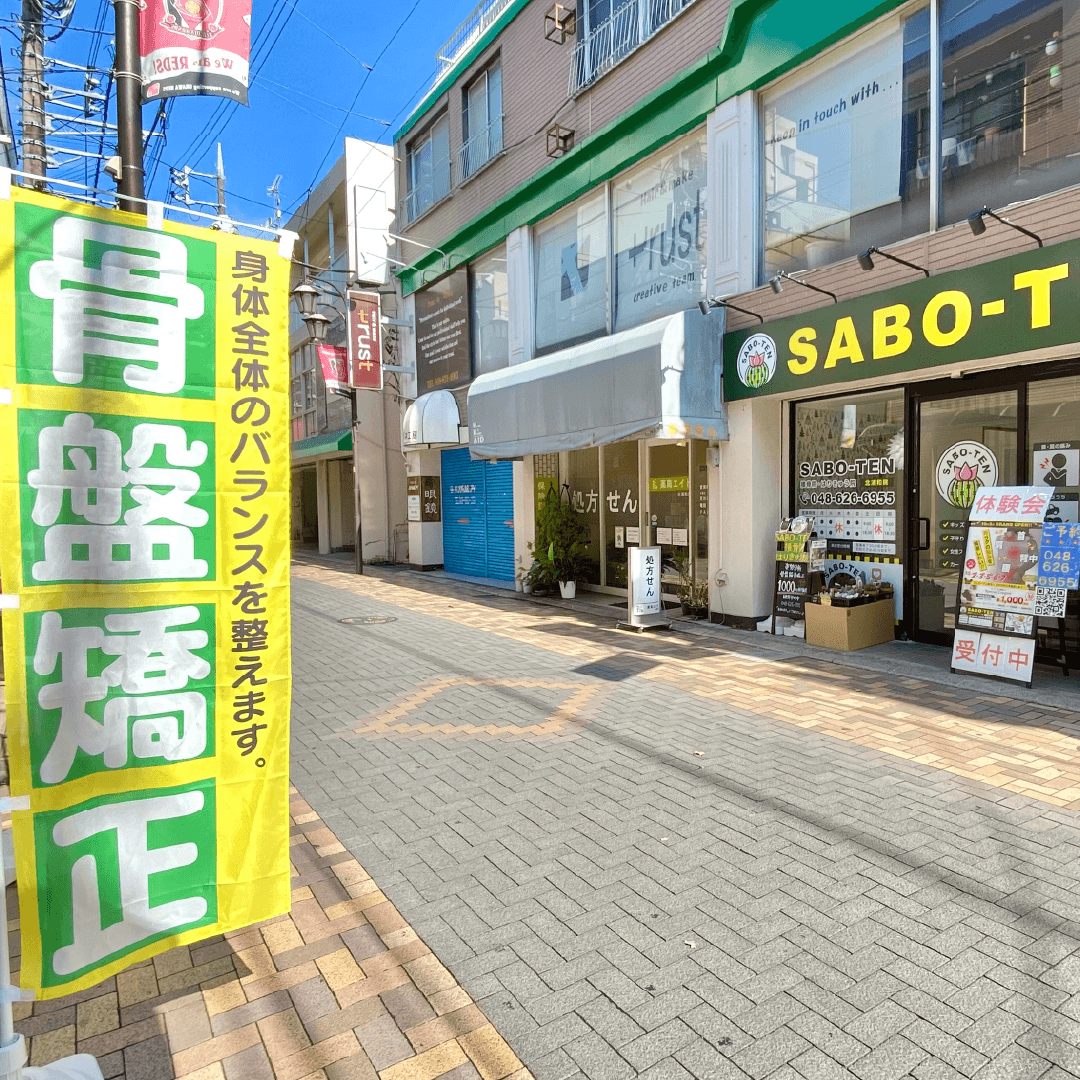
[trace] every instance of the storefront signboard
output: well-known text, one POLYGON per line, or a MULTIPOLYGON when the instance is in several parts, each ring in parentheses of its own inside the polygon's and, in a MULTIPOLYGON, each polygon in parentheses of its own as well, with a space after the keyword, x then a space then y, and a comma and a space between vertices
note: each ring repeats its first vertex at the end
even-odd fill
POLYGON ((439 389, 451 389, 467 384, 471 378, 467 272, 463 269, 451 274, 415 294, 416 357, 418 394, 422 394, 439 389))
POLYGON ((1080 524, 1043 522, 1037 584, 1039 588, 1066 590, 1080 589, 1080 524))
POLYGON ((1080 275, 1080 240, 1071 241, 916 281, 907 285, 724 335, 724 391, 726 400, 799 393, 816 387, 1036 350, 1080 341, 1080 304, 1071 301, 1070 279, 1080 275))
POLYGON ((0 574, 8 601, 2 614, 11 795, 22 804, 12 815, 22 938, 20 985, 43 999, 76 992, 170 949, 288 912, 290 902, 287 805, 290 707, 288 245, 178 224, 150 227, 147 217, 69 202, 14 187, 0 202, 0 246, 3 252, 0 395, 0 574))
POLYGON ((952 661, 953 670, 984 674, 1030 683, 1038 617, 1057 609, 1052 590, 1038 588, 1043 521, 1051 496, 1045 487, 984 487, 979 488, 973 499, 965 536, 965 552, 957 601, 952 661))
POLYGON ((782 530, 776 533, 775 577, 773 611, 775 631, 775 616, 782 616, 798 620, 805 618, 805 605, 809 595, 811 569, 810 534, 813 529, 813 519, 808 519, 809 523, 804 532, 793 532, 782 530))
POLYGON ((646 616, 658 615, 662 613, 662 607, 660 581, 661 549, 657 547, 638 547, 629 548, 630 606, 631 620, 646 616))
POLYGON ((383 384, 381 337, 381 298, 379 293, 356 290, 348 290, 347 297, 349 304, 348 327, 348 353, 350 386, 356 389, 382 390, 383 384))

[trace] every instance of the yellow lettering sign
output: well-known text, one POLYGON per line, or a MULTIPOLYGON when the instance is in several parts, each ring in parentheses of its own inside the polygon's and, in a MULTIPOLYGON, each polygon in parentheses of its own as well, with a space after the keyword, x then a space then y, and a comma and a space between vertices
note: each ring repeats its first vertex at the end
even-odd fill
POLYGON ((970 300, 964 292, 957 290, 947 290, 935 295, 928 303, 923 313, 922 320, 923 333, 928 343, 937 347, 945 347, 953 345, 964 337, 970 328, 972 319, 972 309, 970 300), (954 313, 953 328, 947 331, 942 330, 940 324, 940 313, 944 307, 952 307, 954 313))
POLYGON ((813 370, 818 360, 818 351, 816 345, 812 344, 816 337, 816 330, 808 327, 796 330, 789 339, 789 349, 796 356, 803 359, 790 358, 787 362, 789 370, 796 375, 806 374, 813 370))
POLYGON ((873 359, 879 359, 900 355, 910 348, 912 341, 912 333, 908 326, 910 318, 910 309, 905 304, 897 304, 888 307, 877 309, 873 312, 873 359))
POLYGON ((1068 262, 1049 267, 1019 273, 1014 276, 1014 290, 1026 288, 1031 289, 1031 329, 1049 326, 1051 322, 1051 308, 1050 287, 1052 282, 1067 278, 1069 273, 1068 262))
POLYGON ((824 366, 826 369, 835 367, 837 359, 847 359, 853 363, 862 362, 864 358, 854 325, 852 317, 843 317, 837 320, 824 366))

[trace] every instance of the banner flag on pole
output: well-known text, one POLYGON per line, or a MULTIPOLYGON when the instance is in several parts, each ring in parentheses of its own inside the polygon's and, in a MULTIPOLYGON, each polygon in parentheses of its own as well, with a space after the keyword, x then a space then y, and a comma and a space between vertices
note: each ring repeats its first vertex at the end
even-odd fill
POLYGON ((139 15, 139 48, 142 66, 143 103, 167 97, 196 95, 217 96, 248 104, 249 65, 252 0, 141 0, 139 15))
POLYGON ((19 604, 2 612, 12 796, 29 796, 30 809, 13 812, 22 933, 21 985, 45 999, 80 990, 159 952, 284 913, 290 905, 288 842, 290 469, 287 328, 289 267, 277 243, 169 223, 156 231, 139 215, 91 207, 16 187, 0 204, 0 588, 19 604))

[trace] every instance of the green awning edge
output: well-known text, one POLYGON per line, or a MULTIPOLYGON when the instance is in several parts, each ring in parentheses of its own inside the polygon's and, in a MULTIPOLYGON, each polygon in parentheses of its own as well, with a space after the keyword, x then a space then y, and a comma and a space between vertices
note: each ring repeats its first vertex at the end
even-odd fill
POLYGON ((720 46, 697 60, 664 85, 502 197, 407 268, 397 271, 404 297, 500 243, 516 228, 537 222, 703 122, 718 104, 747 90, 760 88, 868 23, 901 6, 906 0, 833 0, 827 6, 811 5, 802 0, 733 0, 720 46), (445 263, 439 250, 450 253, 445 263))
POLYGON ((293 460, 322 454, 342 451, 351 452, 353 447, 351 430, 344 430, 310 437, 291 444, 291 455, 293 460))

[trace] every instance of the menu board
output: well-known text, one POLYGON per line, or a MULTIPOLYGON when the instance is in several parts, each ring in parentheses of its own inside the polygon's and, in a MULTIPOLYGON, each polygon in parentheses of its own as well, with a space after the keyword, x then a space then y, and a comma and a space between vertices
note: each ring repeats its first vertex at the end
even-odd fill
POLYGON ((963 564, 958 595, 951 670, 985 674, 1031 683, 1038 615, 1047 614, 1045 591, 1038 588, 1044 519, 1051 493, 1044 487, 984 487, 979 490, 966 525, 963 564))
MULTIPOLYGON (((775 559, 776 569, 773 608, 773 616, 783 616, 799 620, 805 618, 805 604, 809 595, 811 579, 811 545, 810 534, 813 529, 813 519, 803 519, 807 524, 805 531, 796 532, 781 530, 776 533, 777 549, 775 559)), ((820 559, 820 551, 815 549, 814 555, 820 559)))

